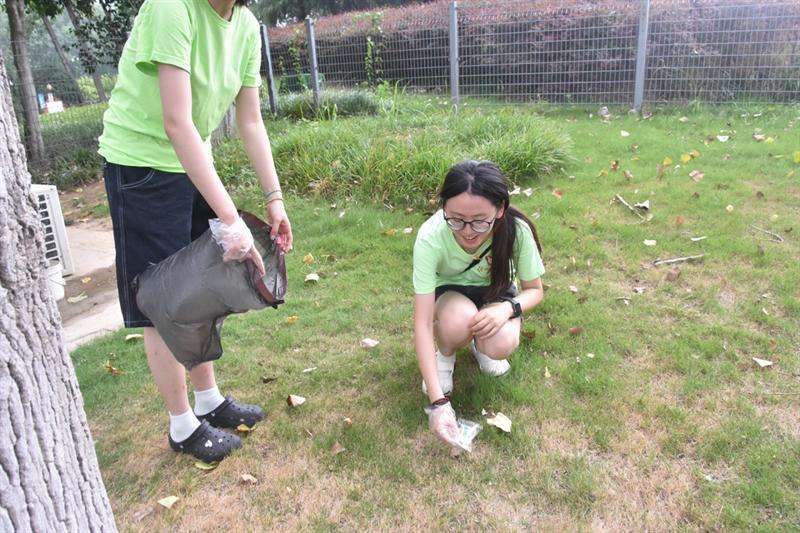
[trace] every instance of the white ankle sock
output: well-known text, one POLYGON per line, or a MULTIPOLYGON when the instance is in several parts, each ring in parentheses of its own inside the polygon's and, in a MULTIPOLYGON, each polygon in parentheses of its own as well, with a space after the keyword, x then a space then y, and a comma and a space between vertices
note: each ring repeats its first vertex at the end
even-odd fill
POLYGON ((194 391, 195 402, 194 413, 199 416, 201 416, 209 413, 221 404, 225 399, 221 394, 217 386, 213 387, 213 388, 201 391, 194 391))
POLYGON ((178 415, 172 415, 170 412, 170 423, 169 434, 173 441, 178 442, 184 441, 186 439, 201 425, 195 414, 190 410, 178 415))

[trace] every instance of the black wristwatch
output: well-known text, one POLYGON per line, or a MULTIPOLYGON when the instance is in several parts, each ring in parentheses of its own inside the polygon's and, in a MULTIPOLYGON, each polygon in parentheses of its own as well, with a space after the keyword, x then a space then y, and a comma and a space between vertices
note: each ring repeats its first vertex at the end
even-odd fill
POLYGON ((515 298, 508 296, 502 296, 498 298, 498 301, 505 301, 511 303, 513 311, 512 318, 516 318, 522 316, 522 309, 520 303, 515 298))

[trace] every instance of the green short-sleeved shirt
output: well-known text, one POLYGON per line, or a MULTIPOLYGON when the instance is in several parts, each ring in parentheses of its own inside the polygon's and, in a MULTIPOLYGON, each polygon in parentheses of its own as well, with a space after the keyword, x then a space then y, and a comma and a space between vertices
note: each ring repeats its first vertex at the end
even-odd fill
POLYGON ((99 140, 99 153, 108 161, 123 165, 154 168, 165 172, 184 172, 165 131, 157 73, 158 63, 174 65, 190 73, 192 96, 192 119, 210 155, 210 135, 219 124, 242 87, 258 87, 260 83, 261 50, 259 24, 250 11, 243 7, 235 7, 230 21, 223 19, 206 0, 144 0, 120 59, 117 82, 111 96, 109 106, 104 115, 104 130, 99 140))
MULTIPOLYGON (((467 253, 458 243, 444 219, 443 212, 439 210, 421 226, 415 243, 413 257, 413 283, 416 294, 429 294, 434 292, 436 287, 449 284, 467 286, 490 286, 491 252, 487 253, 479 263, 464 273, 465 268, 486 249, 492 246, 492 238, 488 239, 474 254, 467 253)), ((538 278, 546 272, 530 228, 524 221, 517 219, 517 232, 513 262, 515 272, 511 277, 518 277, 523 281, 530 281, 538 278)))

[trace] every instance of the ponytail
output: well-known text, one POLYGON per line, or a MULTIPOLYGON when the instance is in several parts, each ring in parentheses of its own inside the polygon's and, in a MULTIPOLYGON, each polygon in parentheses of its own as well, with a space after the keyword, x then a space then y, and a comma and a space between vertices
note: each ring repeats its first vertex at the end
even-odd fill
POLYGON ((517 219, 522 220, 530 227, 538 250, 541 255, 542 250, 537 230, 531 220, 516 208, 506 204, 504 216, 496 221, 495 230, 493 234, 492 251, 492 261, 490 269, 490 285, 486 297, 486 301, 491 301, 506 293, 511 283, 513 253, 517 236, 517 219))

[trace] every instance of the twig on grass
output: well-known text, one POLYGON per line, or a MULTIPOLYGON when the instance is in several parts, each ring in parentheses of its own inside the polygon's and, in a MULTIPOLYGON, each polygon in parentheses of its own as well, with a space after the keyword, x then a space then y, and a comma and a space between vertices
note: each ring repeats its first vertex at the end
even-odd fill
POLYGON ((783 243, 784 239, 780 235, 756 226, 754 225, 748 225, 751 229, 759 231, 768 235, 773 238, 767 239, 759 239, 764 240, 771 242, 779 243, 783 243))
POLYGON ((633 207, 620 195, 616 193, 615 199, 642 220, 646 220, 644 216, 643 216, 633 207))
POLYGON ((663 259, 657 259, 652 262, 652 266, 657 266, 665 264, 671 264, 683 262, 703 258, 705 254, 682 257, 667 259, 661 260, 663 259))

